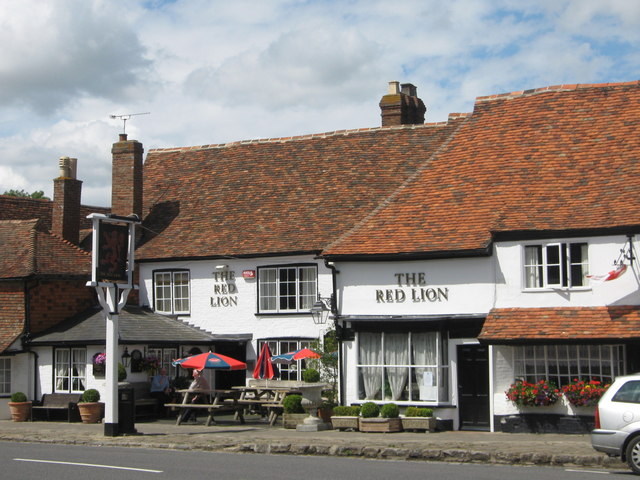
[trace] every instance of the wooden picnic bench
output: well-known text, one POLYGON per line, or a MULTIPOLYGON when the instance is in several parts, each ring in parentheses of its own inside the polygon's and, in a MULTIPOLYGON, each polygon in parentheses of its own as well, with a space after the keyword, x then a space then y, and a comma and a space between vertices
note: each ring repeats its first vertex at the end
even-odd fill
POLYGON ((300 392, 293 386, 281 386, 277 385, 269 386, 257 386, 242 386, 232 387, 232 389, 240 392, 240 396, 237 402, 238 405, 249 409, 266 412, 269 424, 272 426, 276 423, 278 416, 284 411, 284 400, 287 395, 300 392))
POLYGON ((67 422, 80 419, 77 403, 81 400, 82 394, 62 393, 50 393, 48 394, 43 394, 41 401, 34 403, 31 410, 31 420, 33 421, 35 417, 39 416, 40 412, 46 412, 46 420, 50 420, 52 412, 60 412, 65 415, 67 422))
POLYGON ((206 410, 208 414, 206 426, 216 423, 214 417, 215 413, 226 411, 230 411, 236 414, 235 418, 239 420, 241 424, 245 423, 243 412, 243 407, 238 405, 238 400, 240 396, 239 392, 232 390, 190 390, 179 390, 175 391, 184 395, 181 403, 167 403, 164 407, 174 408, 178 410, 176 422, 176 425, 180 425, 185 411, 191 409, 202 410, 206 410), (191 403, 191 400, 195 394, 205 394, 208 398, 208 402, 200 403, 191 403))

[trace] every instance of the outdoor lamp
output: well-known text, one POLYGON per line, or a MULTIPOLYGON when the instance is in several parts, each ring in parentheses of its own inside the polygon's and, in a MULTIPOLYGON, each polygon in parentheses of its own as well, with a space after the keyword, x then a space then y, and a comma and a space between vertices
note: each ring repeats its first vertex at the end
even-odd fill
POLYGON ((122 355, 122 363, 124 367, 128 367, 130 363, 131 356, 128 351, 128 349, 126 346, 122 355))
POLYGON ((315 324, 321 325, 326 323, 331 312, 331 310, 326 303, 328 299, 323 299, 319 297, 310 310, 312 318, 315 324))

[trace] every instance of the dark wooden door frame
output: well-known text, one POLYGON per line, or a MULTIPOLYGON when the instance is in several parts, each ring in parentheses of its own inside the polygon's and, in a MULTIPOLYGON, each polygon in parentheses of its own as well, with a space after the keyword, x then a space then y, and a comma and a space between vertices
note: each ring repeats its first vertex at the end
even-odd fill
POLYGON ((490 430, 490 383, 489 360, 489 346, 477 344, 459 344, 456 349, 457 357, 457 374, 459 429, 463 430, 490 430))

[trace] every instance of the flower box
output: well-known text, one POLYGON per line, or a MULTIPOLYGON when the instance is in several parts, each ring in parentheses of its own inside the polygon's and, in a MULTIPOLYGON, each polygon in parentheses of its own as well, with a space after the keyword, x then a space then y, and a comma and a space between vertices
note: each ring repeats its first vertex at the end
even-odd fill
POLYGON ((283 420, 283 427, 286 429, 296 429, 298 425, 302 425, 305 419, 309 417, 309 414, 305 413, 290 413, 284 412, 282 416, 283 420))
POLYGON ((361 432, 372 433, 385 433, 398 432, 402 431, 402 422, 400 418, 376 418, 359 418, 359 429, 361 432))
POLYGON ((333 429, 338 430, 350 430, 357 431, 359 428, 359 417, 355 416, 337 416, 333 415, 335 416, 331 416, 331 422, 333 429))
POLYGON ((436 417, 401 417, 402 425, 403 430, 408 430, 423 431, 434 432, 436 427, 436 417))

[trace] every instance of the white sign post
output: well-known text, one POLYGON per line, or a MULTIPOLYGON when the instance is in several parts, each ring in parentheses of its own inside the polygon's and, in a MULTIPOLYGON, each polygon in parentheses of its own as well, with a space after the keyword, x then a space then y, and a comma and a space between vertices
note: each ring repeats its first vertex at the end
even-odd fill
POLYGON ((140 222, 137 217, 124 217, 113 215, 94 214, 88 216, 93 222, 92 267, 92 280, 86 285, 95 287, 98 299, 104 313, 106 324, 106 369, 105 374, 106 386, 104 432, 105 436, 119 436, 118 399, 118 360, 119 356, 118 333, 119 312, 125 304, 130 290, 136 288, 133 284, 135 229, 135 224, 140 222))

